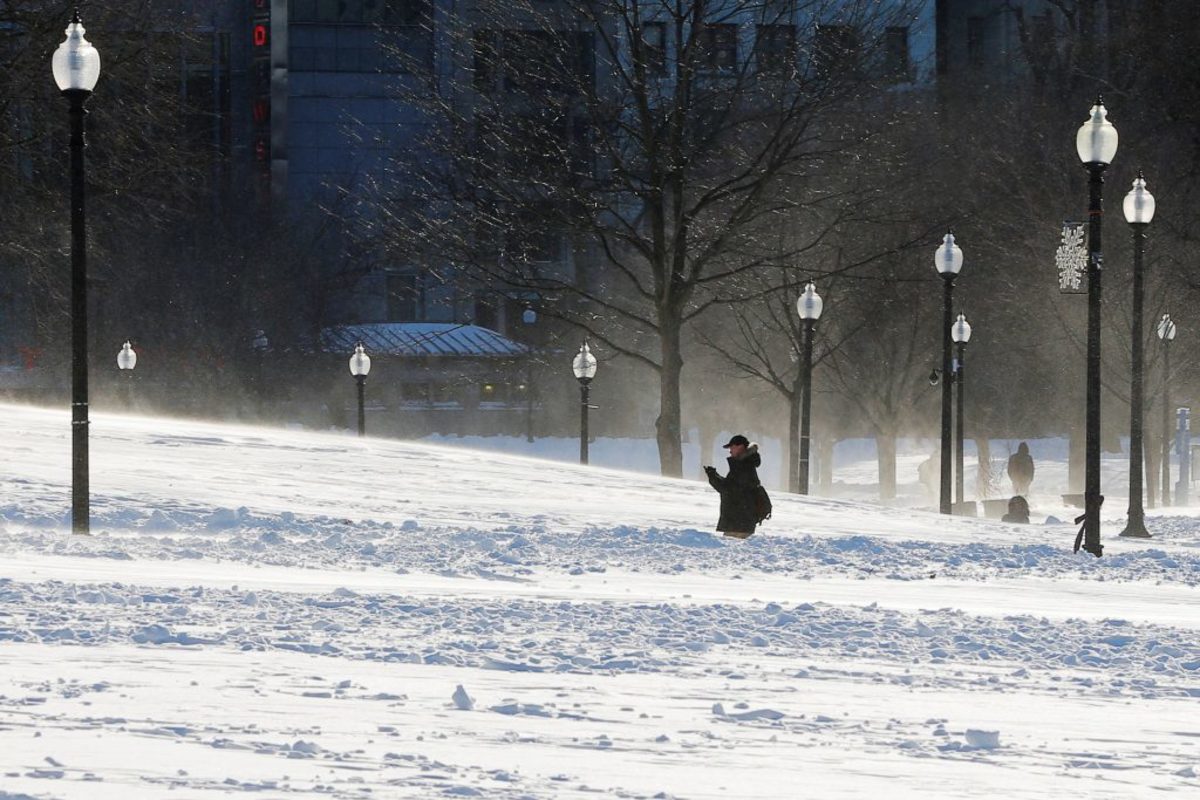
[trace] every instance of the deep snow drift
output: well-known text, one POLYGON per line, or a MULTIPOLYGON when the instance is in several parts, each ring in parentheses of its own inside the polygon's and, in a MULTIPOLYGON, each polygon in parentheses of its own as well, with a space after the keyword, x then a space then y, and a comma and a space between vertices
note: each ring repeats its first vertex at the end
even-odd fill
POLYGON ((1071 525, 1015 526, 849 502, 775 495, 775 517, 748 542, 715 538, 716 496, 705 484, 426 444, 99 414, 92 426, 93 537, 68 536, 70 426, 67 412, 0 405, 0 798, 219 797, 253 790, 272 797, 859 797, 867 794, 1042 797, 1053 792, 1120 797, 1200 790, 1200 523, 1181 508, 1150 519, 1154 540, 1118 541, 1123 503, 1108 487, 1104 559, 1070 553, 1071 525))

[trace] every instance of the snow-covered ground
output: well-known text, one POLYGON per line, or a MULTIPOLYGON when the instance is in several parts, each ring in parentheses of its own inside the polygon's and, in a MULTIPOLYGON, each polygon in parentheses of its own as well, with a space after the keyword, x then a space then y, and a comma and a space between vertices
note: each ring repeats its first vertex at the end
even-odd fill
MULTIPOLYGON (((1121 541, 1124 460, 1106 459, 1105 558, 1071 554, 1073 525, 1015 526, 850 501, 775 495, 775 516, 747 542, 715 538, 716 496, 705 484, 450 446, 99 414, 91 427, 93 537, 68 535, 70 426, 67 411, 0 405, 0 798, 266 797, 753 798, 900 796, 993 797, 1200 795, 1200 519, 1183 507, 1151 512, 1152 541, 1121 541)), ((1041 458, 1034 510, 1068 519, 1057 499, 1066 468, 1041 458)), ((840 465, 836 481, 861 486, 873 462, 840 465)))

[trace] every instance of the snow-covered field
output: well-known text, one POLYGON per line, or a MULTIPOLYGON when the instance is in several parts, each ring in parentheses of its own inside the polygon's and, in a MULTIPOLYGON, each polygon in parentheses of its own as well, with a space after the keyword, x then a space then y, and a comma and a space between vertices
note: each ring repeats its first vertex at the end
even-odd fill
MULTIPOLYGON (((1071 525, 1013 526, 856 502, 775 495, 775 517, 750 541, 715 538, 716 495, 705 484, 431 444, 99 414, 91 425, 93 537, 68 535, 70 425, 67 411, 0 405, 0 798, 296 797, 689 798, 895 797, 1200 796, 1200 522, 1188 508, 1153 511, 1150 542, 1122 541, 1122 458, 1106 460, 1105 558, 1071 554, 1071 525)), ((1040 461, 1036 510, 1069 518, 1054 500, 1064 468, 1040 461)), ((839 469, 839 482, 866 468, 839 469)))

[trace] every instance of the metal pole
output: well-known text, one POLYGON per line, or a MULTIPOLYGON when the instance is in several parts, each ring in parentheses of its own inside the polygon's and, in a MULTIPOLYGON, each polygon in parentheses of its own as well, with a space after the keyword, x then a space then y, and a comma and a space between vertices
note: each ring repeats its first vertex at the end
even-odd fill
POLYGON ((1161 470, 1162 492, 1162 504, 1164 508, 1171 504, 1170 478, 1171 427, 1170 418, 1170 370, 1169 351, 1170 339, 1163 338, 1163 357, 1164 361, 1163 372, 1162 434, 1162 459, 1161 470))
POLYGON ((65 91, 70 104, 71 247, 72 385, 72 531, 77 534, 90 533, 89 469, 88 432, 89 423, 87 287, 85 211, 84 121, 86 113, 83 105, 90 93, 78 90, 65 91))
POLYGON ((1134 247, 1133 261, 1132 362, 1130 404, 1129 504, 1127 525, 1120 536, 1136 538, 1151 538, 1145 526, 1145 516, 1143 502, 1143 471, 1144 467, 1143 450, 1143 357, 1144 339, 1143 324, 1144 284, 1143 257, 1147 226, 1143 223, 1131 223, 1134 247))
POLYGON ((1177 420, 1175 446, 1175 451, 1178 458, 1178 479, 1175 490, 1175 501, 1177 505, 1182 506, 1188 505, 1190 501, 1189 487, 1190 483, 1190 409, 1186 407, 1181 407, 1176 409, 1177 420))
POLYGON ((527 364, 526 385, 527 404, 526 425, 526 438, 529 443, 534 442, 533 425, 533 389, 532 382, 533 368, 532 361, 527 364))
POLYGON ((807 318, 804 322, 805 329, 803 355, 803 376, 801 418, 798 493, 804 495, 809 494, 810 434, 811 396, 813 356, 813 345, 815 321, 807 318))
POLYGON ((942 387, 940 473, 940 514, 952 514, 951 477, 952 464, 951 439, 951 416, 952 412, 951 379, 951 350, 952 346, 951 329, 953 322, 951 314, 954 274, 943 274, 944 283, 942 337, 942 387))
POLYGON ((358 437, 365 437, 365 386, 366 376, 356 376, 358 412, 357 420, 358 428, 358 437))
MULTIPOLYGON (((1102 240, 1102 198, 1105 164, 1093 162, 1086 165, 1089 172, 1089 238, 1088 280, 1086 411, 1085 434, 1086 445, 1085 460, 1085 511, 1081 532, 1083 549, 1099 558, 1103 551, 1100 541, 1100 509, 1104 499, 1100 491, 1101 387, 1102 240)), ((1077 538, 1076 551, 1081 547, 1077 538)))
POLYGON ((580 445, 580 464, 588 464, 588 441, 589 437, 588 426, 589 392, 589 379, 580 379, 581 397, 581 422, 580 445))
POLYGON ((956 469, 956 490, 957 502, 961 505, 965 502, 964 489, 964 365, 965 344, 960 342, 957 346, 957 362, 955 366, 954 379, 956 390, 957 407, 956 412, 956 453, 955 457, 956 469))

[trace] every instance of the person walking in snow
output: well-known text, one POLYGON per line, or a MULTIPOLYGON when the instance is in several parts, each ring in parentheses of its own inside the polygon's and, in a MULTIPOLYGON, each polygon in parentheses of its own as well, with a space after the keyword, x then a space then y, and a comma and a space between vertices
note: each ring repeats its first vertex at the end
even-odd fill
POLYGON ((720 514, 716 528, 726 536, 744 539, 752 535, 759 520, 756 508, 756 493, 760 484, 756 469, 762 463, 757 444, 751 442, 744 436, 739 434, 732 437, 724 447, 729 450, 727 476, 720 476, 712 465, 704 467, 709 483, 720 495, 720 514))
POLYGON ((1012 483, 1015 495, 1027 497, 1031 483, 1033 479, 1035 470, 1034 463, 1027 444, 1021 441, 1017 453, 1008 458, 1007 473, 1012 483))

